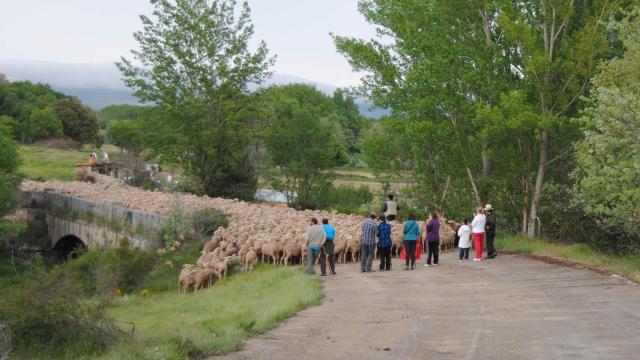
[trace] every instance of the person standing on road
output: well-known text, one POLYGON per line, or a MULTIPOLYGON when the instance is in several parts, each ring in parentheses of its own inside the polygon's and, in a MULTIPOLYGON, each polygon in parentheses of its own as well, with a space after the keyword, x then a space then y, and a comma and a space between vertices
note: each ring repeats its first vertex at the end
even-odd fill
POLYGON ((330 268, 331 274, 334 275, 336 274, 335 270, 334 247, 335 228, 329 224, 328 219, 324 218, 322 221, 324 230, 326 235, 326 240, 323 247, 325 254, 321 254, 320 261, 321 272, 321 276, 326 276, 326 258, 328 257, 330 268))
POLYGON ((434 212, 430 212, 429 215, 428 220, 425 226, 426 228, 426 240, 428 248, 428 253, 426 262, 425 267, 431 266, 431 261, 433 256, 433 265, 438 265, 439 257, 439 228, 440 226, 437 214, 434 212))
POLYGON ((486 214, 486 222, 485 229, 487 248, 487 258, 491 259, 496 257, 497 253, 494 246, 494 241, 496 230, 496 216, 494 212, 491 204, 486 204, 484 209, 486 214))
POLYGON ((420 228, 413 214, 409 214, 408 219, 403 226, 403 242, 405 253, 405 261, 406 263, 405 270, 415 270, 416 250, 416 245, 417 241, 421 238, 420 233, 420 228))
POLYGON ((392 221, 396 219, 398 213, 399 207, 396 201, 394 201, 394 196, 390 194, 389 196, 388 194, 388 200, 384 203, 383 208, 383 212, 385 216, 387 221, 392 221))
POLYGON ((460 250, 459 257, 460 261, 467 260, 469 259, 469 252, 471 244, 470 241, 471 229, 468 225, 468 219, 464 217, 463 221, 463 225, 460 226, 457 233, 459 240, 458 246, 460 250))
POLYGON ((483 244, 486 222, 486 217, 481 206, 476 209, 476 214, 471 224, 472 230, 472 236, 476 253, 476 255, 473 261, 482 261, 483 244))
POLYGON ((391 225, 387 223, 384 215, 379 218, 380 223, 378 226, 378 238, 379 238, 377 246, 380 259, 380 271, 387 271, 391 270, 391 248, 392 244, 391 235, 391 225))
POLYGON ((315 274, 313 267, 316 260, 320 253, 320 251, 326 240, 326 235, 323 227, 318 224, 318 220, 315 218, 311 218, 311 225, 305 234, 305 238, 304 243, 308 250, 308 256, 307 272, 310 274, 315 274))
POLYGON ((364 220, 361 226, 361 272, 371 272, 373 259, 375 248, 375 244, 377 232, 376 213, 371 213, 368 219, 364 220))

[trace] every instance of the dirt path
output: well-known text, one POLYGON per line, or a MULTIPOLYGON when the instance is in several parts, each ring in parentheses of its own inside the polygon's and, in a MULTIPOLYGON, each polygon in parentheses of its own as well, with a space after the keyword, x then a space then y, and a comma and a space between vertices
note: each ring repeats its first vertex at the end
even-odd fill
POLYGON ((417 271, 403 271, 399 259, 394 259, 394 269, 390 272, 360 273, 357 264, 339 265, 336 277, 327 277, 324 283, 326 297, 322 305, 301 312, 272 331, 248 340, 241 351, 223 357, 230 359, 538 359, 631 359, 640 357, 640 287, 618 277, 599 274, 586 270, 563 267, 525 258, 506 255, 479 263, 457 261, 456 254, 444 254, 438 267, 424 268, 421 263, 417 271))

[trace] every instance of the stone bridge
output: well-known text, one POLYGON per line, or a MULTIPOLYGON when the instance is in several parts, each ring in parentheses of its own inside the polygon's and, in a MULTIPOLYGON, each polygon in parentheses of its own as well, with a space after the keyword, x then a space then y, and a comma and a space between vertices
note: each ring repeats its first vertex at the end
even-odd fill
POLYGON ((160 247, 160 231, 167 218, 166 216, 123 207, 120 203, 102 203, 72 196, 58 192, 46 191, 21 191, 21 208, 25 210, 29 226, 27 232, 17 242, 18 248, 27 251, 51 252, 54 258, 65 258, 79 247, 93 248, 117 246, 125 237, 133 246, 148 249, 160 247))

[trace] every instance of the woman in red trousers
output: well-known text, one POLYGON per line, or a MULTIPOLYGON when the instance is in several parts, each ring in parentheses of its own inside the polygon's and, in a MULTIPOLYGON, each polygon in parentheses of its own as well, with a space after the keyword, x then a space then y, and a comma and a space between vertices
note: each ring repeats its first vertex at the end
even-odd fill
POLYGON ((483 244, 485 229, 486 221, 486 217, 482 207, 476 207, 476 214, 471 224, 472 230, 472 237, 474 245, 476 251, 476 255, 473 261, 482 261, 483 244))

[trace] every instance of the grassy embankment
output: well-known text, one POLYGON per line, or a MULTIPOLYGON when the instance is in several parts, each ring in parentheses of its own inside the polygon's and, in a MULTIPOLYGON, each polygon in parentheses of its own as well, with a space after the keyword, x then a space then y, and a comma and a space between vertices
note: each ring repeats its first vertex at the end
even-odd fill
POLYGON ((538 238, 531 239, 523 235, 496 238, 496 247, 500 250, 507 250, 517 253, 551 257, 573 261, 592 267, 604 269, 621 275, 637 283, 640 283, 640 253, 634 253, 627 255, 618 255, 602 253, 593 249, 586 244, 581 243, 569 245, 554 243, 538 238))
MULTIPOLYGON (((117 297, 108 305, 107 312, 114 319, 121 321, 122 329, 131 330, 131 324, 135 324, 134 335, 102 350, 78 346, 65 347, 15 348, 11 358, 20 359, 44 358, 59 359, 89 358, 94 359, 181 359, 199 357, 237 350, 246 337, 266 331, 274 327, 284 319, 309 306, 319 304, 323 296, 319 278, 308 275, 298 268, 290 267, 258 266, 253 273, 235 272, 209 289, 192 294, 180 294, 177 290, 177 278, 182 263, 195 261, 202 244, 193 242, 179 252, 160 256, 154 268, 135 289, 121 297, 117 297), (174 266, 167 266, 170 261, 174 266)), ((7 257, 0 257, 0 289, 6 296, 19 288, 20 280, 7 257)), ((90 253, 63 265, 70 273, 86 270, 99 254, 90 253)), ((28 264, 18 262, 17 272, 21 273, 30 269, 28 264)), ((102 261, 111 257, 101 256, 102 261)), ((4 299, 0 293, 0 303, 4 299)))

